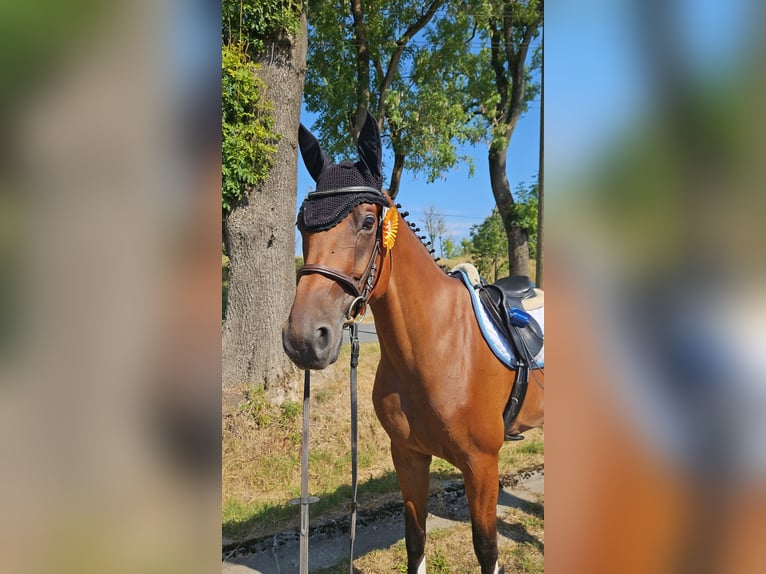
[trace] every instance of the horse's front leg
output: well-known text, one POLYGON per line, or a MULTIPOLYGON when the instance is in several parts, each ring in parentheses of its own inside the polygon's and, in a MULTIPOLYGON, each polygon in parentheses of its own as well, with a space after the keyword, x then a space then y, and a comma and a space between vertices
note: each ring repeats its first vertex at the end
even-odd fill
POLYGON ((391 447, 392 457, 404 502, 405 526, 405 538, 407 553, 407 574, 426 574, 424 549, 425 551, 427 503, 429 486, 429 471, 432 457, 412 450, 392 442, 391 447))
POLYGON ((469 462, 462 469, 471 518, 474 549, 481 568, 481 574, 497 574, 505 571, 498 564, 496 510, 499 488, 498 465, 497 456, 482 454, 470 458, 469 462))

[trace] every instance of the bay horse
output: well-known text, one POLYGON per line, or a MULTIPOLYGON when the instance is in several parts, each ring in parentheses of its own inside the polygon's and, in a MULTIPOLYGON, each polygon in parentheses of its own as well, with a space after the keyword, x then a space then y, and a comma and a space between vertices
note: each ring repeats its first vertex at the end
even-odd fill
MULTIPOLYGON (((442 270, 382 189, 380 137, 376 120, 369 113, 358 140, 359 162, 334 164, 303 125, 298 136, 303 159, 317 186, 301 207, 297 220, 303 241, 304 266, 299 270, 296 294, 288 320, 283 327, 283 348, 294 363, 301 369, 323 369, 338 359, 344 324, 370 305, 374 314, 381 355, 375 379, 372 397, 376 414, 390 438, 391 453, 404 503, 407 568, 408 574, 425 574, 426 523, 430 465, 433 455, 448 461, 462 472, 471 516, 473 546, 483 574, 503 572, 497 561, 496 508, 499 490, 498 453, 504 442, 503 410, 512 390, 514 373, 497 359, 483 339, 465 285, 442 270)), ((509 433, 516 434, 543 424, 543 386, 533 384, 509 433)))

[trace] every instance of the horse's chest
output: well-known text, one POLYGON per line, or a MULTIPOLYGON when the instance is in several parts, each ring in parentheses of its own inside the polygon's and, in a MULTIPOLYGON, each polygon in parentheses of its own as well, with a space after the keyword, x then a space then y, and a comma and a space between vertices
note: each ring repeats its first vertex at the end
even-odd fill
POLYGON ((414 377, 398 378, 377 376, 373 393, 373 400, 377 415, 382 425, 393 441, 406 443, 413 446, 418 445, 422 450, 438 454, 433 450, 452 434, 458 423, 460 411, 465 407, 466 398, 460 388, 453 388, 450 392, 431 381, 425 381, 414 377))

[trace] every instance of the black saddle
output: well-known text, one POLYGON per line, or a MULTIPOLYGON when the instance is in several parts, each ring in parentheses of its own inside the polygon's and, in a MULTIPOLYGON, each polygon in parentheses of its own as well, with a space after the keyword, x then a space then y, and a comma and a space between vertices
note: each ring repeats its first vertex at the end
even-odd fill
POLYGON ((535 368, 533 359, 542 349, 544 342, 543 332, 538 322, 523 309, 522 301, 536 296, 533 282, 526 276, 512 276, 498 280, 495 284, 483 285, 477 289, 478 295, 486 310, 489 317, 498 330, 506 336, 512 343, 518 362, 530 368, 535 368))

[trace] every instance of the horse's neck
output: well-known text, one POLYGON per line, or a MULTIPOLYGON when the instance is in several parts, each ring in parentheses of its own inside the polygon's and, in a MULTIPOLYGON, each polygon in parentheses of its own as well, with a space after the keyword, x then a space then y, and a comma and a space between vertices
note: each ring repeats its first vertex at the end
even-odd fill
POLYGON ((449 305, 452 280, 437 265, 425 247, 404 220, 399 220, 400 233, 389 255, 393 259, 384 263, 390 272, 383 295, 370 302, 375 318, 378 335, 383 353, 389 351, 403 357, 416 355, 419 347, 431 347, 430 331, 440 328, 429 319, 451 313, 449 305), (411 336, 413 329, 417 331, 417 336, 411 336))

